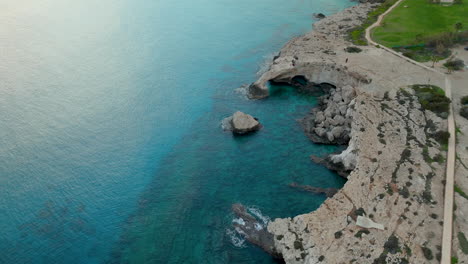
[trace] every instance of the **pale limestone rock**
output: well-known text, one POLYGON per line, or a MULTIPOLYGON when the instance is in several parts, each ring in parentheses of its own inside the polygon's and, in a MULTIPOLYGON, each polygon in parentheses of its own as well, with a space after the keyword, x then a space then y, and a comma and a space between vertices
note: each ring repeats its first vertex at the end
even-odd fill
POLYGON ((342 134, 344 131, 343 127, 339 126, 335 127, 331 130, 331 132, 334 138, 339 138, 342 134))
POLYGON ((234 113, 232 121, 233 128, 233 132, 235 133, 242 134, 254 131, 260 129, 260 123, 254 118, 252 116, 239 111, 238 111, 234 113))
POLYGON ((362 216, 358 216, 357 218, 356 225, 360 227, 367 228, 373 228, 381 230, 384 230, 384 226, 381 224, 376 223, 369 218, 362 216))
POLYGON ((253 117, 252 116, 239 111, 238 111, 234 113, 234 115, 227 118, 223 119, 222 124, 223 129, 232 131, 233 133, 240 134, 244 134, 255 131, 259 130, 262 127, 260 123, 253 117))
MULTIPOLYGON (((343 116, 349 126, 345 130, 351 138, 347 149, 340 154, 330 156, 331 160, 353 170, 349 175, 347 183, 333 198, 328 199, 315 211, 292 218, 276 219, 268 224, 268 232, 283 236, 281 240, 275 239, 275 246, 282 254, 287 263, 341 263, 373 263, 384 251, 384 245, 392 235, 398 238, 400 248, 408 247, 413 254, 406 254, 404 250, 390 256, 394 263, 437 263, 437 259, 427 260, 420 249, 423 245, 437 254, 442 230, 440 223, 443 213, 443 191, 444 167, 436 164, 427 164, 422 154, 424 146, 430 144, 437 147, 438 143, 427 135, 426 125, 429 120, 434 121, 436 129, 444 129, 445 123, 430 112, 421 110, 417 98, 400 94, 400 88, 413 84, 427 82, 429 73, 395 56, 389 56, 386 51, 370 46, 362 47, 363 52, 355 54, 346 53, 343 48, 352 45, 344 39, 350 29, 360 24, 372 5, 366 4, 352 7, 314 24, 314 31, 288 42, 270 68, 249 89, 251 98, 263 98, 268 96, 267 82, 271 80, 290 82, 296 75, 304 76, 310 83, 328 83, 336 86, 322 102, 323 122, 305 120, 304 129, 312 134, 319 133, 328 140, 336 140, 331 132, 330 119, 338 115, 343 116), (354 224, 357 219, 353 212, 357 210, 365 211, 367 216, 371 214, 374 221, 383 225, 386 230, 369 229, 369 234, 360 238, 355 235, 362 229, 354 224), (339 94, 345 102, 334 102, 335 94, 339 94), (297 55, 301 61, 292 62, 297 55), (428 231, 435 235, 427 238, 428 231)), ((431 84, 443 87, 444 79, 431 74, 431 84)))

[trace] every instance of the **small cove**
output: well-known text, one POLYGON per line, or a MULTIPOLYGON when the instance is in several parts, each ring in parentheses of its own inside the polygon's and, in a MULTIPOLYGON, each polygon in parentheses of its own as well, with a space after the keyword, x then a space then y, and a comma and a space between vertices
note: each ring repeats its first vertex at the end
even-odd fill
POLYGON ((237 94, 233 94, 233 98, 214 105, 214 111, 198 121, 196 126, 191 128, 191 133, 184 137, 164 163, 158 173, 159 177, 141 199, 141 207, 131 219, 120 245, 115 261, 137 263, 145 262, 168 263, 269 263, 273 261, 269 256, 245 242, 232 229, 230 225, 234 217, 230 210, 232 203, 241 202, 268 218, 288 217, 309 212, 317 208, 325 200, 325 196, 298 191, 287 185, 292 182, 320 187, 329 187, 340 188, 345 181, 334 173, 310 161, 309 154, 324 155, 338 149, 334 146, 320 145, 313 144, 305 135, 297 119, 302 118, 317 102, 317 96, 300 93, 294 88, 282 85, 275 85, 270 97, 264 100, 250 101, 237 94), (259 132, 245 136, 235 136, 228 132, 223 132, 220 127, 221 113, 230 113, 237 109, 240 109, 257 117, 265 127, 259 132))

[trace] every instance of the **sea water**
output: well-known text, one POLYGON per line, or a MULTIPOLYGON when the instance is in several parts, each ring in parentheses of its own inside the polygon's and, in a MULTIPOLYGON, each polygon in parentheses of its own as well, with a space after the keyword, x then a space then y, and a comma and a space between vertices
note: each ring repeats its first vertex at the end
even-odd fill
POLYGON ((298 191, 287 186, 291 181, 321 187, 340 187, 345 182, 335 174, 309 160, 309 154, 324 155, 336 149, 332 146, 314 145, 304 135, 298 122, 317 102, 316 95, 301 94, 289 87, 275 87, 269 99, 254 101, 247 100, 239 87, 254 81, 280 48, 291 38, 309 31, 314 21, 312 13, 332 14, 352 4, 349 0, 258 0, 177 1, 161 0, 37 0, 3 0, 0 18, 0 263, 272 263, 272 258, 249 244, 232 228, 233 221, 237 221, 230 208, 233 203, 243 203, 261 220, 263 229, 270 219, 292 216, 313 211, 325 200, 324 196, 298 191), (240 137, 221 130, 220 120, 238 110, 254 115, 265 127, 257 133, 240 137))

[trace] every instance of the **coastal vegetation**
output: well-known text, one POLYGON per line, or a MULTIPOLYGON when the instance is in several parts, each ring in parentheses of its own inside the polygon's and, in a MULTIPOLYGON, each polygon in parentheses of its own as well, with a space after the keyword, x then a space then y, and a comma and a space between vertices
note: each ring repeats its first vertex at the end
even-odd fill
POLYGON ((358 47, 350 46, 351 47, 346 47, 345 50, 346 52, 351 53, 359 53, 363 50, 358 47))
POLYGON ((454 191, 456 192, 466 199, 468 199, 468 195, 457 185, 454 186, 454 191))
POLYGON ((436 62, 451 55, 447 49, 455 44, 467 41, 468 37, 468 32, 466 29, 468 26, 468 1, 457 1, 452 5, 444 5, 436 1, 418 0, 409 1, 405 0, 390 13, 386 16, 381 25, 373 30, 372 36, 375 41, 386 46, 401 52, 406 56, 421 62, 429 61, 436 62))
POLYGON ((377 21, 378 17, 383 13, 395 3, 398 1, 396 0, 385 0, 382 4, 373 10, 369 12, 362 24, 356 27, 351 29, 348 33, 348 39, 353 43, 356 45, 360 45, 363 46, 367 45, 367 42, 365 38, 365 32, 366 28, 370 26, 377 21))
POLYGON ((423 108, 423 109, 432 111, 442 118, 448 118, 450 99, 445 96, 445 92, 440 87, 432 85, 423 85, 417 84, 412 86, 415 92, 419 102, 423 108))
POLYGON ((443 64, 449 71, 449 72, 454 71, 462 70, 464 67, 465 66, 463 60, 457 59, 451 59, 453 60, 448 60, 447 62, 443 64))
POLYGON ((463 232, 459 232, 458 235, 459 244, 461 249, 464 254, 468 254, 468 241, 464 233, 463 232))
POLYGON ((468 119, 468 96, 465 96, 461 98, 461 104, 460 115, 467 119, 468 119))

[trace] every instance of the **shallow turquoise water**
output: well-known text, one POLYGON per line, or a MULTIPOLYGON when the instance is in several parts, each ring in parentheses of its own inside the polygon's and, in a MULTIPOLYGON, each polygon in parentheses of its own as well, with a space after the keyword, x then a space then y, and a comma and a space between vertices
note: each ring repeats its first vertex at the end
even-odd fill
POLYGON ((246 244, 235 246, 229 231, 232 219, 230 204, 240 202, 255 207, 272 218, 289 216, 310 211, 318 207, 325 197, 295 191, 286 185, 292 181, 326 187, 339 187, 344 182, 331 172, 310 162, 308 156, 332 151, 331 147, 312 145, 303 134, 295 119, 302 117, 315 102, 314 97, 296 94, 292 91, 279 92, 267 100, 249 101, 233 89, 256 79, 256 73, 287 40, 310 29, 313 12, 332 13, 352 4, 344 0, 322 1, 245 1, 168 1, 130 0, 74 1, 45 0, 41 1, 6 1, 0 12, 0 81, 0 251, 0 263, 104 263, 108 262, 159 263, 256 263, 272 261, 264 253, 246 244), (235 137, 220 130, 219 121, 237 109, 257 116, 266 127, 259 133, 245 137, 235 137))

